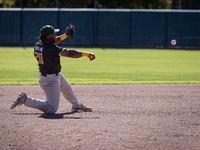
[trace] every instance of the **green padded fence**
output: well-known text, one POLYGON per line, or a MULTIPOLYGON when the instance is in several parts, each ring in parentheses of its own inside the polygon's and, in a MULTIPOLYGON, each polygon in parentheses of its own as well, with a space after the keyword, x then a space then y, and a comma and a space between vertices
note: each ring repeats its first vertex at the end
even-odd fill
POLYGON ((38 37, 40 28, 44 25, 49 24, 55 28, 59 28, 61 30, 58 34, 63 34, 67 25, 71 23, 75 26, 76 30, 74 39, 72 41, 69 37, 60 44, 62 46, 108 47, 171 47, 170 42, 173 38, 177 40, 177 47, 200 47, 200 11, 169 10, 140 10, 118 9, 0 9, 0 20, 1 22, 0 27, 1 31, 0 42, 0 46, 33 46, 37 40, 36 37, 38 37))

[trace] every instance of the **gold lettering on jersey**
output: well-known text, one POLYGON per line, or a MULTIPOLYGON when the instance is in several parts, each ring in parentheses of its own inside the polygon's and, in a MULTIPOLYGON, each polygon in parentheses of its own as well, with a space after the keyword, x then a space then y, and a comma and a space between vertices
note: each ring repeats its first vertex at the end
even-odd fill
POLYGON ((44 64, 43 60, 43 56, 42 53, 36 52, 34 52, 35 57, 37 60, 39 64, 44 64))

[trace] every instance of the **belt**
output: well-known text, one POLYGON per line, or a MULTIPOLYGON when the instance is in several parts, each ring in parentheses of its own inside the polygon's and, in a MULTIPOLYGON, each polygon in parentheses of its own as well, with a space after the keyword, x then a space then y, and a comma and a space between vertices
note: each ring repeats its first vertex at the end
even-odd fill
MULTIPOLYGON (((41 73, 41 75, 47 77, 48 74, 41 73)), ((57 77, 59 73, 57 73, 55 74, 57 77)), ((53 75, 54 74, 49 74, 49 75, 53 75)))

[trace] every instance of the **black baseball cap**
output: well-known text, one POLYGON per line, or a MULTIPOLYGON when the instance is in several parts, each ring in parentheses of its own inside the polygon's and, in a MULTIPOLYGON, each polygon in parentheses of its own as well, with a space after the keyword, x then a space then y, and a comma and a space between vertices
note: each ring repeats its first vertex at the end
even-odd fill
POLYGON ((60 31, 60 29, 55 29, 50 25, 47 25, 43 26, 40 30, 40 35, 43 36, 47 36, 52 33, 56 33, 60 31))

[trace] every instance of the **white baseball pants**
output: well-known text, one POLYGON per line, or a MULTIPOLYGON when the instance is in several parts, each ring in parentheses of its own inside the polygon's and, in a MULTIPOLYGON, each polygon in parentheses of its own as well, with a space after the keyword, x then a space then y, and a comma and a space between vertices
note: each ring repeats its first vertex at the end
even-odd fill
POLYGON ((25 106, 38 109, 44 112, 45 113, 54 113, 58 110, 60 99, 60 92, 63 93, 64 96, 73 106, 78 107, 82 104, 79 102, 74 94, 70 85, 65 78, 60 72, 57 76, 54 74, 47 74, 47 77, 43 76, 40 73, 39 76, 39 83, 40 87, 44 90, 46 100, 41 100, 30 97, 27 96, 27 98, 25 102, 25 106))

